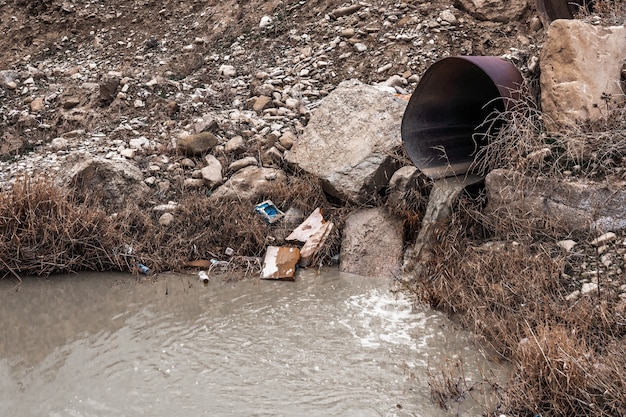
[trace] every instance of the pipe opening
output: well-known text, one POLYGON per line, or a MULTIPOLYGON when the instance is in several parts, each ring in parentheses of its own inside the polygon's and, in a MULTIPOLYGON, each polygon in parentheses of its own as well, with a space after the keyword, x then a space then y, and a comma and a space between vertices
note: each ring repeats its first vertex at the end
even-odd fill
POLYGON ((449 57, 436 62, 426 71, 415 90, 408 104, 403 117, 401 130, 403 142, 409 156, 418 169, 433 179, 470 174, 477 150, 485 144, 486 127, 480 127, 487 117, 495 111, 503 112, 506 107, 505 97, 511 97, 522 83, 522 77, 518 70, 510 63, 497 57, 449 57))

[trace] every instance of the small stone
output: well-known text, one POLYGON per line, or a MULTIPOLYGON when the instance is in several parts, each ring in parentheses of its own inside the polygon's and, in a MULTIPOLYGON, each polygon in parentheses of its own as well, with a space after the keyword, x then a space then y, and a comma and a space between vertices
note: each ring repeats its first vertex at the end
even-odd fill
POLYGON ((146 137, 142 136, 137 138, 133 138, 129 140, 129 144, 130 148, 137 149, 145 148, 149 147, 150 143, 150 142, 146 137))
POLYGON ((167 227, 171 225, 173 223, 174 219, 174 215, 171 213, 165 213, 161 215, 159 219, 159 224, 162 226, 167 227))
POLYGON ((567 252, 570 252, 577 243, 573 240, 562 240, 557 243, 558 246, 562 248, 567 252))
POLYGON ((350 38, 354 36, 355 34, 355 29, 353 28, 346 28, 341 31, 340 36, 350 38))
POLYGON ((581 290, 581 294, 587 294, 591 292, 596 291, 598 288, 598 284, 594 283, 584 283, 582 286, 581 290))
POLYGON ((120 155, 128 159, 133 159, 136 155, 136 149, 126 148, 127 149, 123 149, 120 153, 120 155))
POLYGON ((211 155, 206 155, 205 160, 207 161, 207 165, 201 171, 202 177, 207 185, 211 188, 215 187, 223 182, 222 171, 222 166, 215 156, 211 155))
POLYGON ((590 243, 594 246, 600 246, 615 241, 617 238, 616 234, 612 232, 608 232, 598 237, 590 243))
POLYGON ((457 24, 457 19, 455 15, 449 10, 445 10, 440 13, 440 18, 445 22, 450 23, 448 24, 453 25, 457 24))
POLYGON ((242 136, 238 135, 232 138, 225 144, 224 149, 226 153, 230 153, 237 154, 244 152, 246 149, 245 142, 242 136))
POLYGON ((261 28, 265 28, 271 25, 273 21, 271 17, 266 15, 260 19, 259 26, 261 28))
POLYGON ((218 140, 216 136, 209 132, 201 132, 201 133, 184 136, 178 140, 177 147, 183 153, 191 155, 200 155, 206 153, 218 144, 218 140))
POLYGON ((253 166, 251 165, 257 166, 258 162, 256 158, 251 156, 241 159, 237 160, 231 163, 228 168, 229 171, 237 171, 248 166, 253 166))
POLYGON ((36 112, 43 110, 44 106, 44 102, 42 97, 38 97, 34 99, 30 104, 31 111, 36 112))
POLYGON ((290 131, 287 131, 280 136, 279 141, 280 145, 283 147, 288 150, 292 148, 295 143, 296 139, 296 137, 294 133, 290 131))
POLYGON ((268 108, 272 106, 272 98, 267 96, 261 96, 255 99, 252 109, 256 112, 259 113, 268 108))
POLYGON ((357 52, 361 53, 364 52, 368 49, 366 45, 362 43, 356 43, 354 44, 354 48, 357 52))
POLYGON ((382 73, 392 68, 393 65, 390 63, 388 63, 382 66, 377 69, 377 73, 382 73))
POLYGON ((299 100, 294 98, 288 98, 285 102, 285 106, 290 109, 295 110, 299 109, 299 108, 302 104, 303 103, 299 100))
POLYGON ((233 67, 235 66, 230 65, 222 64, 218 70, 218 72, 222 75, 228 77, 235 77, 237 73, 235 68, 233 67))
POLYGON ((57 151, 67 149, 68 145, 68 140, 62 137, 58 137, 54 139, 50 142, 50 146, 53 150, 57 151))

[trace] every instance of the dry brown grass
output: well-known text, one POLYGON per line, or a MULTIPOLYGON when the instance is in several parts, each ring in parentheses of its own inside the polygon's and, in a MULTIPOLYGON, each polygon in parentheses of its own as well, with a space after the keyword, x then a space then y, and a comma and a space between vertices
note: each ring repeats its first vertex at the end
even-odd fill
MULTIPOLYGON (((418 298, 457 317, 463 325, 481 335, 501 360, 510 361, 515 370, 509 386, 501 392, 500 404, 497 410, 484 410, 488 415, 529 416, 626 416, 626 304, 619 296, 619 286, 626 283, 622 275, 609 285, 607 277, 599 276, 599 289, 570 300, 564 298, 580 284, 579 263, 590 259, 565 253, 555 242, 566 237, 554 224, 505 210, 484 214, 485 194, 479 190, 468 190, 461 196, 448 226, 437 232, 438 246, 413 290, 418 298)), ((518 176, 531 184, 539 178, 578 178, 622 182, 626 169, 626 120, 623 107, 607 107, 606 117, 592 125, 576 127, 559 135, 548 135, 543 128, 544 116, 534 103, 527 99, 512 103, 507 111, 493 116, 506 122, 499 130, 491 132, 489 145, 481 150, 481 169, 485 172, 495 168, 508 168, 524 175, 518 176)), ((442 372, 431 383, 434 397, 443 403, 459 395, 459 375, 442 372)), ((575 237, 580 241, 591 241, 596 235, 586 234, 575 237)), ((599 258, 596 248, 588 256, 599 258)))
POLYGON ((0 194, 0 271, 5 276, 10 274, 18 278, 22 275, 45 275, 83 270, 103 270, 120 269, 123 263, 121 259, 111 254, 110 247, 118 245, 116 237, 112 232, 110 220, 103 211, 87 203, 77 202, 68 192, 55 187, 48 181, 35 182, 25 179, 16 183, 11 190, 0 194))
MULTIPOLYGON (((165 227, 158 224, 159 215, 148 205, 130 205, 111 215, 96 197, 59 188, 50 181, 25 179, 16 183, 11 190, 0 193, 0 276, 12 276, 45 275, 90 270, 96 271, 121 270, 136 272, 138 262, 148 266, 152 272, 186 270, 190 261, 217 259, 229 261, 228 266, 214 272, 229 273, 234 276, 243 276, 258 273, 262 262, 258 259, 269 245, 287 244, 284 239, 291 231, 281 222, 270 225, 254 212, 255 202, 234 200, 227 201, 211 199, 203 192, 187 192, 181 197, 172 225, 165 227), (234 255, 230 258, 224 254, 227 247, 234 249, 234 255)), ((260 201, 270 198, 283 212, 291 207, 299 210, 306 216, 317 207, 321 207, 327 220, 332 221, 341 226, 349 208, 332 206, 327 200, 318 182, 306 175, 292 176, 288 184, 267 189, 260 201)), ((329 264, 332 256, 339 252, 340 238, 340 227, 336 227, 313 261, 313 265, 329 264)))

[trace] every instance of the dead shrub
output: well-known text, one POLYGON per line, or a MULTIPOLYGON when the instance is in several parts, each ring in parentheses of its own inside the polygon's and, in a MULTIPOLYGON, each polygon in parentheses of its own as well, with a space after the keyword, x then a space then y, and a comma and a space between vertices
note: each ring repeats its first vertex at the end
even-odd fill
POLYGON ((285 242, 286 230, 282 222, 268 224, 254 212, 255 204, 269 198, 284 212, 290 207, 297 208, 307 217, 317 206, 322 208, 326 219, 335 223, 336 227, 314 259, 314 265, 329 264, 332 256, 338 253, 341 236, 339 231, 349 208, 333 206, 327 201, 318 181, 305 175, 297 175, 290 178, 287 184, 269 187, 258 201, 220 200, 208 198, 206 193, 186 191, 181 197, 170 226, 159 226, 159 213, 154 212, 149 202, 129 205, 110 215, 95 196, 63 189, 46 180, 38 181, 27 179, 16 183, 11 190, 0 193, 0 272, 3 276, 44 275, 82 271, 126 270, 136 272, 138 263, 146 264, 153 272, 170 270, 179 271, 187 269, 190 261, 217 259, 228 261, 228 267, 221 270, 234 276, 256 273, 260 270, 260 257, 268 245, 294 244, 285 242), (233 258, 227 258, 224 253, 228 246, 234 250, 233 258))
POLYGON ((85 202, 79 204, 70 193, 55 186, 49 181, 35 181, 24 179, 15 183, 10 191, 0 192, 0 253, 1 259, 0 270, 4 277, 10 273, 19 278, 20 274, 31 275, 46 275, 84 270, 104 270, 121 269, 122 261, 110 253, 109 248, 117 246, 116 236, 111 233, 111 221, 103 211, 85 202))
MULTIPOLYGON (((486 196, 479 191, 462 193, 447 227, 437 231, 437 245, 414 289, 419 298, 437 308, 453 314, 466 327, 483 336, 487 344, 505 360, 510 361, 515 368, 511 384, 502 393, 499 411, 508 415, 599 416, 624 416, 626 405, 624 341, 626 337, 626 322, 618 288, 624 282, 621 276, 610 281, 600 273, 597 278, 598 289, 574 299, 565 299, 582 280, 572 273, 582 270, 575 264, 583 261, 600 271, 597 248, 587 248, 589 256, 565 252, 555 243, 565 235, 553 223, 504 210, 487 214, 483 212, 486 196)), ((581 126, 557 136, 547 134, 543 128, 543 115, 530 100, 515 102, 508 111, 494 116, 507 121, 489 139, 479 158, 483 172, 496 168, 506 168, 520 173, 525 187, 542 178, 606 178, 623 172, 626 124, 622 109, 613 109, 611 116, 593 126, 581 126)), ((442 399, 448 399, 455 395, 455 378, 447 382, 441 380, 435 390, 442 399)), ((590 241, 595 237, 581 231, 575 238, 580 242, 590 241)))

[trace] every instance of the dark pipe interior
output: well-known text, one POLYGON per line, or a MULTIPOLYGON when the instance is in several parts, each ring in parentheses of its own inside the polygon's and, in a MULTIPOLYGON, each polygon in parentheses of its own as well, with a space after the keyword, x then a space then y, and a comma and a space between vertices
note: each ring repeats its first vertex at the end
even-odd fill
MULTIPOLYGON (((474 159, 477 149, 484 144, 481 134, 486 128, 478 128, 493 110, 503 111, 505 107, 501 92, 495 82, 481 67, 470 60, 479 58, 450 57, 439 61, 431 66, 423 76, 413 94, 405 111, 402 122, 402 136, 405 148, 414 164, 425 174, 434 179, 467 173, 474 159)), ((502 65, 500 62, 484 60, 490 64, 496 62, 496 74, 502 65)), ((480 57, 495 60, 500 60, 494 57, 480 57)), ((515 82, 519 84, 520 80, 515 77, 515 82)))

